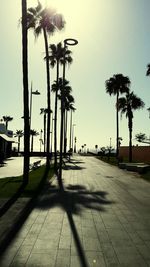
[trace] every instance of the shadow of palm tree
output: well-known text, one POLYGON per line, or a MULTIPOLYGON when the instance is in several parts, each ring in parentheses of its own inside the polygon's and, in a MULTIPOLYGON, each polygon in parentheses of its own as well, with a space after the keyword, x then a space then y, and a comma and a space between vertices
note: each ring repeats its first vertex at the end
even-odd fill
POLYGON ((78 254, 81 262, 81 266, 83 267, 87 267, 89 266, 82 247, 80 240, 73 218, 72 214, 79 214, 81 213, 83 208, 91 209, 99 211, 105 211, 104 205, 108 205, 113 203, 111 201, 107 200, 106 195, 107 197, 107 192, 103 191, 93 191, 93 192, 89 190, 84 186, 77 184, 78 185, 73 185, 69 184, 65 189, 64 187, 60 190, 61 189, 56 186, 45 186, 44 192, 38 200, 37 206, 36 207, 43 210, 45 209, 49 209, 55 207, 59 207, 66 212, 70 226, 73 236, 78 254))

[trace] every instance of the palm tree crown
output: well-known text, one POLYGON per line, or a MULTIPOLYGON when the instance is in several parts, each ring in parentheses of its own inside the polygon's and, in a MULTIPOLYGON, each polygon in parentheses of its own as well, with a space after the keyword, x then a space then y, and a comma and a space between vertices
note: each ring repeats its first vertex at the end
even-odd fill
POLYGON ((55 10, 51 8, 43 8, 41 3, 38 0, 38 4, 34 9, 33 7, 29 8, 28 7, 27 21, 27 25, 28 29, 30 28, 34 28, 34 32, 36 37, 40 34, 44 28, 48 34, 51 35, 57 30, 61 30, 64 27, 65 23, 61 14, 57 14, 55 10))
POLYGON ((125 93, 129 91, 130 83, 130 81, 128 77, 126 76, 121 75, 123 74, 115 74, 117 75, 113 75, 113 77, 111 77, 108 81, 107 79, 105 83, 106 87, 106 93, 109 93, 111 95, 117 95, 119 93, 125 93))
POLYGON ((13 117, 7 116, 3 116, 3 119, 6 124, 6 130, 8 127, 8 122, 12 121, 13 119, 13 117))
POLYGON ((146 76, 150 76, 150 64, 148 64, 147 67, 146 76))
POLYGON ((126 97, 123 97, 119 98, 118 103, 118 110, 121 111, 121 114, 125 114, 128 119, 129 137, 129 162, 132 162, 132 137, 133 119, 133 111, 136 110, 140 109, 144 107, 144 102, 132 92, 128 92, 126 95, 126 97))

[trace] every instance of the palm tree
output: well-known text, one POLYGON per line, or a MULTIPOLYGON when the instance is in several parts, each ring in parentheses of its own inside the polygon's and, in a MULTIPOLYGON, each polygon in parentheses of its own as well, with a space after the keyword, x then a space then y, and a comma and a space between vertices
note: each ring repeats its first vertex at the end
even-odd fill
POLYGON ((35 130, 30 129, 31 141, 31 152, 33 152, 33 140, 34 136, 36 136, 40 134, 35 130))
POLYGON ((7 116, 3 116, 3 119, 6 124, 6 131, 8 128, 8 122, 12 121, 13 119, 13 117, 7 116))
POLYGON ((147 67, 146 76, 150 76, 150 64, 148 64, 147 67))
POLYGON ((28 43, 27 24, 27 5, 26 0, 22 0, 22 57, 23 77, 23 91, 24 111, 24 155, 23 174, 23 184, 26 185, 28 184, 29 174, 29 151, 30 141, 30 137, 29 114, 29 102, 28 83, 28 43))
POLYGON ((121 111, 121 114, 125 114, 128 119, 129 137, 129 162, 132 162, 132 137, 133 119, 133 111, 139 109, 143 108, 144 106, 144 102, 132 92, 128 92, 125 97, 123 97, 119 98, 118 103, 118 110, 121 111))
POLYGON ((47 83, 47 108, 48 112, 47 119, 47 159, 46 164, 48 168, 50 164, 49 160, 50 144, 50 123, 51 117, 50 113, 51 109, 51 105, 50 84, 50 78, 49 61, 48 40, 48 35, 52 35, 56 30, 62 30, 64 26, 65 23, 63 19, 62 15, 56 13, 55 10, 46 8, 43 9, 41 4, 38 0, 38 4, 37 7, 33 8, 28 8, 28 28, 33 28, 34 30, 35 36, 37 37, 42 33, 43 33, 45 45, 46 63, 47 83))
POLYGON ((41 108, 40 111, 41 111, 40 114, 44 114, 44 120, 43 124, 44 138, 44 153, 45 153, 46 139, 46 115, 48 112, 48 110, 44 108, 41 108))
POLYGON ((110 97, 112 95, 116 95, 116 125, 117 129, 116 134, 116 156, 118 159, 119 153, 119 139, 118 141, 119 135, 119 119, 118 104, 119 94, 126 93, 129 91, 130 83, 130 81, 128 77, 121 74, 116 74, 108 80, 107 79, 105 83, 106 89, 106 93, 109 93, 110 97))
POLYGON ((18 154, 20 151, 20 142, 21 136, 22 138, 24 134, 22 130, 16 130, 16 132, 14 136, 17 137, 18 137, 18 154))
POLYGON ((49 46, 50 50, 50 54, 49 58, 50 62, 50 66, 53 68, 56 64, 56 70, 57 68, 56 75, 56 80, 53 87, 52 86, 52 91, 55 92, 55 106, 54 131, 54 146, 55 156, 55 160, 54 167, 55 165, 55 170, 57 170, 57 102, 58 98, 59 82, 59 66, 60 64, 63 65, 65 59, 65 64, 71 64, 73 60, 72 59, 71 54, 72 52, 68 49, 66 49, 63 47, 61 42, 60 41, 57 45, 53 44, 49 46))

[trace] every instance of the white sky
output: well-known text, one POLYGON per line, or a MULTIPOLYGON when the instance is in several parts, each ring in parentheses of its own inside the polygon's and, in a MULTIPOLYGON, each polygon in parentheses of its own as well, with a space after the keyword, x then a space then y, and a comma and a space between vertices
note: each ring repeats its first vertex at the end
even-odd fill
MULTIPOLYGON (((79 42, 77 46, 71 48, 73 52, 73 63, 66 72, 66 78, 70 81, 75 99, 75 103, 76 111, 74 115, 75 133, 78 150, 84 143, 89 148, 93 148, 96 144, 100 147, 109 145, 110 137, 112 138, 112 145, 115 145, 116 128, 115 97, 111 97, 105 93, 105 81, 110 78, 113 74, 121 73, 131 79, 131 90, 145 102, 145 109, 134 112, 133 133, 133 139, 136 133, 143 132, 149 136, 150 132, 150 122, 147 109, 150 105, 150 77, 145 76, 146 70, 146 66, 150 61, 150 20, 149 16, 150 4, 150 0, 78 0, 74 1, 64 0, 44 0, 40 2, 56 8, 57 11, 63 14, 66 22, 66 26, 64 31, 56 34, 49 39, 49 43, 57 43, 67 38, 76 38, 79 42)), ((1 89, 0 108, 0 117, 7 115, 14 117, 13 121, 9 123, 9 128, 15 131, 18 129, 23 129, 23 121, 21 117, 23 113, 22 88, 21 30, 18 26, 18 22, 21 15, 21 1, 17 0, 2 0, 0 12, 1 37, 0 46, 0 85, 1 89)), ((41 36, 35 41, 32 30, 28 35, 29 41, 29 84, 33 83, 33 90, 38 89, 42 94, 38 97, 33 95, 32 123, 32 127, 38 131, 42 130, 43 124, 43 117, 39 115, 41 107, 46 107, 46 83, 45 64, 43 60, 44 50, 43 36, 41 36)), ((120 121, 120 135, 123 139, 122 145, 128 145, 128 131, 126 117, 120 121)), ((35 147, 39 150, 39 137, 35 137, 35 147)), ((35 6, 36 1, 28 0, 28 7, 35 6)), ((51 71, 52 82, 55 78, 55 69, 51 71)), ((132 144, 137 144, 134 140, 132 144)), ((53 95, 52 97, 52 106, 53 104, 53 95)))

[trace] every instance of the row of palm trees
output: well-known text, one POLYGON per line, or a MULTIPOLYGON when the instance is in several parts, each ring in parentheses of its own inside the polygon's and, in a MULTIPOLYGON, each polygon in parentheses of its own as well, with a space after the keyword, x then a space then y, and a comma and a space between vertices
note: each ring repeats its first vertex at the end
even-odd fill
POLYGON ((121 74, 115 74, 110 79, 106 80, 105 84, 106 88, 106 94, 107 92, 110 96, 112 95, 116 95, 116 124, 117 128, 116 135, 116 156, 118 161, 119 159, 119 110, 122 114, 120 115, 125 114, 128 119, 129 137, 129 162, 132 162, 132 139, 133 119, 133 111, 139 109, 143 108, 145 104, 144 103, 141 99, 134 94, 134 92, 131 92, 130 88, 131 82, 129 78, 130 77, 124 76, 121 74), (119 98, 120 94, 125 94, 125 96, 119 98))
POLYGON ((61 117, 63 117, 64 125, 64 139, 63 143, 64 147, 64 152, 66 152, 67 142, 67 114, 69 110, 75 110, 74 105, 73 107, 74 99, 71 93, 71 88, 68 81, 61 78, 59 74, 60 70, 60 65, 64 65, 72 63, 71 51, 65 46, 63 47, 61 43, 49 45, 48 42, 48 37, 55 33, 54 32, 62 30, 65 26, 65 22, 62 15, 55 12, 55 10, 47 8, 43 8, 40 2, 41 1, 37 1, 37 6, 33 8, 33 7, 27 9, 27 0, 22 0, 22 41, 23 75, 24 97, 24 136, 25 134, 24 143, 24 183, 27 184, 28 182, 29 166, 29 135, 30 131, 29 120, 29 104, 28 81, 28 30, 32 29, 36 38, 42 34, 44 39, 45 49, 45 57, 47 85, 47 107, 41 109, 41 114, 44 114, 44 150, 46 153, 46 163, 47 169, 49 169, 50 163, 50 143, 51 115, 52 112, 51 107, 51 82, 50 67, 53 68, 56 66, 56 79, 52 86, 52 90, 55 94, 55 101, 54 124, 54 130, 55 134, 54 139, 55 165, 55 169, 57 170, 57 122, 58 104, 58 100, 64 100, 64 105, 63 112, 61 112, 61 117), (62 96, 62 86, 64 93, 62 96))
MULTIPOLYGON (((14 137, 17 137, 18 139, 18 143, 17 141, 18 145, 18 154, 20 151, 20 141, 21 139, 24 135, 23 130, 16 130, 16 134, 15 132, 14 137)), ((31 147, 30 151, 33 152, 33 141, 35 136, 39 135, 39 134, 36 130, 32 129, 30 129, 31 143, 31 147)))

